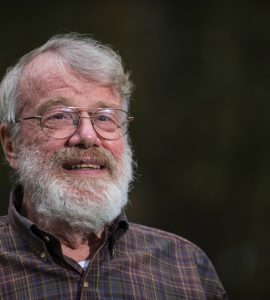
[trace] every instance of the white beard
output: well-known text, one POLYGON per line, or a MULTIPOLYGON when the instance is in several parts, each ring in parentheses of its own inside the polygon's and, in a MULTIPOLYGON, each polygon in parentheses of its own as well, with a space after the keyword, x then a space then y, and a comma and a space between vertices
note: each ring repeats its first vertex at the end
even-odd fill
POLYGON ((29 194, 29 204, 36 214, 39 219, 42 218, 42 222, 48 226, 51 224, 66 223, 72 228, 76 230, 82 230, 86 232, 99 232, 106 224, 110 224, 121 212, 128 200, 128 195, 129 185, 132 179, 132 155, 130 146, 126 145, 125 150, 120 160, 116 161, 109 151, 96 149, 81 149, 71 148, 62 150, 50 157, 45 156, 39 149, 38 146, 28 146, 22 145, 18 151, 17 168, 16 172, 18 183, 23 185, 24 189, 29 194), (100 178, 87 178, 83 179, 72 176, 65 175, 62 168, 63 160, 70 158, 79 158, 87 155, 93 158, 97 157, 105 160, 109 170, 108 175, 100 178))

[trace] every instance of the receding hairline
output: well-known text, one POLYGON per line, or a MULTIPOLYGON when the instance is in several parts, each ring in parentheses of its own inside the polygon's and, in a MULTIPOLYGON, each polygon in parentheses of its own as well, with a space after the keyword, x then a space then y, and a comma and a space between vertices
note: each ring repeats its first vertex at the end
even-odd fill
POLYGON ((70 70, 73 76, 82 80, 94 80, 98 85, 111 87, 118 92, 123 103, 128 111, 132 91, 134 87, 130 79, 130 73, 125 70, 123 61, 119 54, 110 45, 102 43, 89 35, 76 33, 70 33, 58 34, 51 37, 45 43, 22 56, 14 66, 8 69, 0 84, 0 117, 2 122, 15 122, 16 111, 18 114, 18 104, 23 102, 23 94, 30 94, 31 88, 29 88, 34 86, 30 79, 40 72, 35 73, 29 67, 42 55, 49 54, 53 56, 55 60, 64 65, 66 70, 70 70), (27 81, 28 76, 28 84, 18 84, 27 81))
POLYGON ((75 78, 80 81, 87 83, 92 83, 99 86, 103 86, 111 88, 112 93, 116 93, 120 96, 120 100, 122 105, 124 104, 124 100, 121 96, 120 91, 112 84, 105 84, 101 83, 90 76, 84 76, 79 73, 71 68, 68 64, 62 61, 60 56, 56 53, 48 51, 41 53, 28 62, 24 67, 20 78, 18 82, 18 86, 21 91, 21 99, 20 103, 17 103, 18 107, 18 112, 22 110, 24 106, 28 104, 29 100, 34 98, 39 99, 42 95, 43 92, 48 90, 48 86, 44 85, 44 81, 48 80, 53 83, 58 77, 60 80, 65 78, 65 73, 75 78), (47 68, 46 63, 51 64, 54 69, 55 73, 43 72, 41 65, 45 65, 45 69, 47 68), (56 73, 58 68, 59 73, 60 74, 56 73))

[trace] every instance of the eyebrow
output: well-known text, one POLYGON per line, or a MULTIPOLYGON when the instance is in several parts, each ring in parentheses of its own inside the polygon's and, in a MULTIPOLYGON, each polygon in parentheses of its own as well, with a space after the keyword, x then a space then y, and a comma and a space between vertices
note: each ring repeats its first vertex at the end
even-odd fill
POLYGON ((52 107, 59 106, 70 106, 70 101, 66 98, 60 97, 62 98, 58 98, 50 99, 49 100, 38 107, 37 112, 40 114, 47 110, 48 109, 52 107))
POLYGON ((113 104, 107 105, 109 104, 104 101, 101 100, 97 102, 97 104, 95 108, 119 108, 117 109, 121 108, 117 105, 113 104))
MULTIPOLYGON (((70 99, 62 97, 58 97, 60 98, 56 98, 50 99, 46 102, 42 104, 38 107, 37 112, 38 114, 42 114, 42 113, 50 108, 59 106, 74 107, 74 105, 72 105, 72 103, 70 99)), ((113 104, 108 105, 105 101, 99 100, 94 108, 113 108, 117 109, 121 108, 117 105, 113 104)))

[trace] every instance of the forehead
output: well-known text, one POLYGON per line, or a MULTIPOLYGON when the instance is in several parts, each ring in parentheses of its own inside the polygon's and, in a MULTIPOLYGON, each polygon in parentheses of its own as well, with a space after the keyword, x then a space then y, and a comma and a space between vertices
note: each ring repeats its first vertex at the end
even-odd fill
POLYGON ((23 102, 21 105, 20 110, 30 110, 44 104, 52 99, 56 99, 60 98, 67 99, 70 105, 77 106, 83 105, 88 106, 94 105, 96 101, 108 102, 108 105, 119 106, 121 105, 121 101, 119 93, 112 87, 98 84, 96 81, 83 78, 70 69, 59 60, 52 54, 47 53, 41 55, 35 59, 25 67, 22 78, 19 83, 23 96, 23 102))

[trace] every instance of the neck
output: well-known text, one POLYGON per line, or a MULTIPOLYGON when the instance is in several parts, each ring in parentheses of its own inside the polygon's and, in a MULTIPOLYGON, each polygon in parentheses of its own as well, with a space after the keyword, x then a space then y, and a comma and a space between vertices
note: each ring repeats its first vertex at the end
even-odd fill
POLYGON ((84 260, 91 258, 96 251, 100 244, 104 241, 105 237, 105 231, 104 229, 99 232, 86 232, 85 230, 78 228, 72 228, 69 224, 57 220, 48 222, 48 221, 41 217, 40 218, 26 199, 23 199, 23 206, 21 211, 24 216, 35 223, 38 227, 40 229, 49 233, 58 238, 61 244, 62 251, 63 255, 67 256, 78 262, 84 260))

